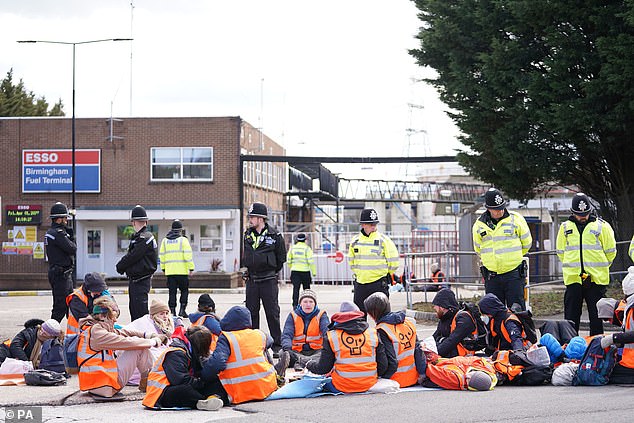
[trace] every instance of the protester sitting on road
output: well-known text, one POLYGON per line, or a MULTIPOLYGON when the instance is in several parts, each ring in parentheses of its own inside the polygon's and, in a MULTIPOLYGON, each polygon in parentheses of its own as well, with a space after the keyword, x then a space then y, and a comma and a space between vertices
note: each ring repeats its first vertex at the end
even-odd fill
POLYGON ((326 389, 336 392, 353 393, 366 391, 376 383, 394 363, 394 358, 389 362, 383 345, 379 340, 375 329, 369 327, 364 314, 354 303, 344 301, 340 307, 340 312, 333 314, 327 335, 327 342, 324 342, 319 361, 308 361, 306 368, 311 372, 317 374, 326 374, 332 372, 332 382, 326 385, 326 389))
POLYGON ((484 296, 480 301, 478 305, 482 313, 489 316, 489 323, 490 341, 488 349, 490 353, 499 350, 520 350, 530 346, 530 342, 527 340, 525 331, 518 317, 513 313, 493 294, 489 293, 484 296))
POLYGON ((214 350, 216 346, 217 340, 221 332, 220 319, 216 314, 215 303, 209 294, 201 294, 198 300, 198 307, 197 312, 191 313, 189 315, 190 322, 195 326, 205 326, 212 334, 212 338, 210 348, 210 352, 214 350))
POLYGON ((145 392, 147 384, 147 377, 153 361, 149 349, 167 343, 168 337, 163 334, 149 334, 137 331, 113 328, 120 313, 118 306, 110 297, 103 296, 95 300, 92 314, 79 321, 80 333, 77 355, 79 367, 79 389, 101 397, 114 397, 128 382, 137 368, 141 376, 138 390, 145 392), (122 354, 115 354, 116 350, 123 350, 122 354))
POLYGON ((497 383, 496 371, 492 363, 489 359, 482 357, 458 357, 447 359, 441 358, 434 362, 427 362, 425 375, 426 379, 420 382, 424 387, 438 387, 450 390, 464 390, 485 391, 492 390, 497 383))
POLYGON ((186 332, 175 337, 170 346, 159 357, 155 362, 149 374, 147 392, 142 403, 145 407, 156 408, 172 408, 176 407, 193 408, 212 411, 217 410, 223 406, 223 401, 216 395, 208 393, 209 387, 200 377, 202 362, 209 354, 211 339, 211 332, 204 326, 199 325, 188 328, 186 332))
POLYGON ((437 316, 439 320, 436 331, 432 333, 437 345, 438 354, 442 357, 449 358, 458 356, 473 355, 473 351, 467 350, 461 343, 464 339, 477 334, 477 330, 476 325, 473 319, 467 311, 461 311, 457 300, 453 291, 444 287, 437 293, 432 301, 437 316))
POLYGON ((265 352, 273 343, 272 338, 258 329, 252 329, 251 314, 247 308, 240 306, 234 306, 228 310, 220 323, 223 330, 218 339, 216 347, 211 356, 203 365, 202 376, 205 381, 213 386, 210 390, 210 394, 220 395, 225 404, 237 404, 254 400, 263 400, 276 390, 278 386, 276 373, 265 352))
POLYGON ((91 313, 95 299, 103 295, 111 296, 107 289, 107 286, 102 276, 99 273, 94 272, 85 274, 83 284, 66 297, 66 303, 69 309, 66 331, 66 337, 80 333, 78 323, 79 319, 86 317, 91 313))
POLYGON ((317 298, 316 293, 312 290, 308 289, 303 291, 299 297, 299 302, 297 307, 289 313, 284 326, 281 339, 283 351, 280 355, 280 363, 284 363, 288 361, 288 365, 293 366, 298 371, 302 370, 310 359, 318 361, 322 349, 324 337, 328 329, 329 319, 326 312, 317 308, 317 298))
POLYGON ((24 323, 24 329, 19 332, 11 341, 9 347, 9 357, 19 360, 32 362, 34 368, 38 368, 41 356, 41 352, 42 346, 47 340, 59 337, 61 333, 61 328, 59 322, 53 318, 46 321, 39 319, 30 319, 24 323))
POLYGON ((425 373, 425 360, 417 337, 416 324, 413 318, 406 317, 404 311, 392 312, 388 298, 385 294, 378 292, 369 296, 364 302, 366 312, 376 321, 376 328, 379 338, 385 349, 386 356, 393 359, 388 359, 389 366, 382 377, 397 381, 402 388, 417 384, 419 375, 425 373), (394 359, 394 365, 391 364, 394 359))
POLYGON ((634 384, 634 294, 634 265, 628 269, 628 275, 626 275, 622 282, 622 286, 623 292, 626 297, 626 305, 624 317, 623 331, 604 336, 601 341, 602 348, 608 348, 611 344, 616 344, 623 347, 621 360, 617 363, 612 372, 609 379, 609 384, 634 384))

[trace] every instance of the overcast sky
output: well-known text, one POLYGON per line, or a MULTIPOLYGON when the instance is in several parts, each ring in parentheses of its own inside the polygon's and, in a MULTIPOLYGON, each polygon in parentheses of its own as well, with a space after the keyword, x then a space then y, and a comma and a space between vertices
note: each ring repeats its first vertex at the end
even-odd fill
POLYGON ((325 0, 318 2, 295 0, 133 0, 133 13, 129 0, 0 0, 0 71, 4 75, 12 67, 17 79, 22 78, 28 88, 52 103, 61 97, 67 117, 71 115, 72 81, 72 46, 46 44, 17 44, 16 40, 44 40, 76 42, 109 38, 134 38, 133 42, 108 42, 76 46, 76 117, 109 117, 112 109, 115 117, 210 116, 240 116, 284 146, 290 155, 367 156, 398 156, 409 155, 450 155, 462 147, 456 139, 458 131, 447 116, 433 88, 415 80, 431 74, 417 66, 406 50, 418 47, 415 37, 420 24, 414 2, 407 0, 325 0), (407 128, 415 130, 408 136, 407 128))

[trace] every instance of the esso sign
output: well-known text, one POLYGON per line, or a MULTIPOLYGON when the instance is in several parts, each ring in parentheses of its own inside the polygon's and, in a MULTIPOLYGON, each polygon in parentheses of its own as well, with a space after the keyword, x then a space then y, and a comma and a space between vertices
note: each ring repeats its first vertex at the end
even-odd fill
POLYGON ((54 163, 58 162, 59 158, 58 154, 53 152, 54 153, 40 153, 34 152, 36 153, 26 153, 26 163, 54 163))

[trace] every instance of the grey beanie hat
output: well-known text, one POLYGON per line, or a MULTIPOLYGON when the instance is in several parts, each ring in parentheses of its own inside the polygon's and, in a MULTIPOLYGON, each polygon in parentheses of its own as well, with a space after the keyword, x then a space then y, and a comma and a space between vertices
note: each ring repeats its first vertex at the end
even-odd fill
POLYGON ((487 391, 491 389, 492 382, 492 378, 486 373, 482 371, 472 371, 471 374, 470 379, 468 383, 468 387, 473 390, 480 391, 487 391))

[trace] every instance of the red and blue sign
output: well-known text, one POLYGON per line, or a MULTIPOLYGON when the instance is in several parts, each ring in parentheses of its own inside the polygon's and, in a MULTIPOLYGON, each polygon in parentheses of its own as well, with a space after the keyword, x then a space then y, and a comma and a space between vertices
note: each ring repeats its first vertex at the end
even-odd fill
MULTIPOLYGON (((22 193, 72 192, 72 150, 68 149, 45 150, 22 150, 22 193)), ((100 193, 100 149, 75 149, 75 173, 76 179, 75 192, 82 193, 100 193)))

